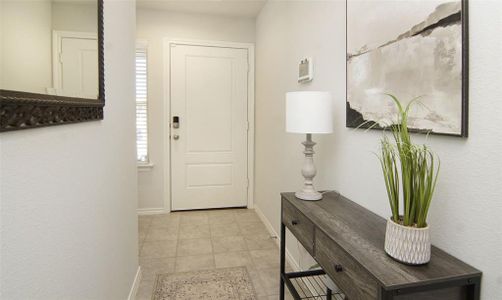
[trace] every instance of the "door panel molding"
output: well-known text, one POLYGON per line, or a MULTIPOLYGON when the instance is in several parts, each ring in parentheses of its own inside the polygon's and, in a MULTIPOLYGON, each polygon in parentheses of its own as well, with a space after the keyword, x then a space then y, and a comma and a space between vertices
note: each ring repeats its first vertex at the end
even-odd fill
POLYGON ((255 47, 253 43, 242 43, 218 41, 177 39, 175 38, 164 38, 163 43, 163 53, 164 69, 163 73, 164 93, 164 116, 163 127, 165 131, 164 137, 164 186, 163 196, 164 198, 164 212, 168 213, 172 210, 171 169, 171 159, 170 146, 171 140, 170 136, 171 132, 171 95, 170 86, 171 76, 170 72, 171 60, 171 45, 179 45, 213 47, 239 49, 246 49, 248 53, 247 80, 247 123, 248 121, 247 139, 247 208, 254 208, 254 145, 255 137, 254 139, 255 105, 255 82, 254 77, 255 72, 254 68, 255 62, 255 47))

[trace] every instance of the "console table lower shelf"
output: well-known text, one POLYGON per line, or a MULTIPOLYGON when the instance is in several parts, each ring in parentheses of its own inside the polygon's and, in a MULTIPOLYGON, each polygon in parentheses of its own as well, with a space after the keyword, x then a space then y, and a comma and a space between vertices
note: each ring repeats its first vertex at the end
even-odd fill
POLYGON ((281 203, 280 300, 284 300, 285 286, 289 289, 294 299, 380 300, 480 300, 481 277, 482 273, 478 270, 436 247, 432 246, 431 261, 425 266, 410 266, 399 263, 387 256, 384 250, 384 241, 386 220, 335 192, 323 194, 323 199, 318 201, 305 201, 297 199, 293 193, 282 193, 281 203), (317 262, 322 269, 298 272, 285 272, 286 228, 290 231, 306 250, 317 262), (330 290, 325 283, 328 275, 340 290, 334 291, 330 290))
POLYGON ((346 297, 338 291, 333 291, 326 285, 327 275, 322 269, 318 270, 314 270, 297 272, 282 273, 281 277, 284 283, 288 288, 294 299, 304 299, 319 300, 323 299, 330 300, 342 300, 346 297))

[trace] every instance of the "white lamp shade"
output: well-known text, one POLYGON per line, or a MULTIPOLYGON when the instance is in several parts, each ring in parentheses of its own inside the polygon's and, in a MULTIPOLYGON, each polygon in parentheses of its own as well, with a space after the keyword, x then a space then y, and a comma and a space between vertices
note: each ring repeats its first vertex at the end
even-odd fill
POLYGON ((286 131, 294 133, 307 133, 316 134, 333 133, 333 122, 332 99, 330 92, 310 91, 301 91, 299 92, 290 92, 286 93, 286 131))

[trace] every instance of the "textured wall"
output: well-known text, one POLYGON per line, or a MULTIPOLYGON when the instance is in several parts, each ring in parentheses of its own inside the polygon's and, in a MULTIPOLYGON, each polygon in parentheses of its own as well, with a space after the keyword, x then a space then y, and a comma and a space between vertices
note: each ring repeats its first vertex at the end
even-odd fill
POLYGON ((61 126, 6 133, 0 134, 0 264, 0 299, 127 299, 137 269, 137 220, 136 216, 137 196, 137 181, 135 155, 134 53, 135 35, 135 3, 131 1, 104 1, 106 103, 104 121, 61 126))
MULTIPOLYGON (((328 90, 333 93, 335 104, 335 133, 328 136, 314 135, 314 140, 318 142, 316 160, 318 167, 317 187, 321 189, 336 189, 362 205, 384 217, 390 214, 384 186, 378 162, 372 152, 377 150, 381 132, 374 131, 368 132, 345 128, 345 1, 318 2, 281 2, 269 1, 257 19, 256 53, 257 57, 256 79, 256 203, 279 233, 280 211, 279 192, 299 188, 302 181, 300 173, 302 158, 301 135, 284 133, 284 92, 295 90, 328 90), (298 60, 304 56, 314 56, 315 77, 312 83, 299 86, 296 81, 298 60)), ((482 294, 484 300, 502 299, 502 233, 502 203, 499 198, 502 191, 502 159, 499 153, 502 145, 499 122, 502 111, 502 103, 499 99, 502 92, 502 40, 498 38, 502 24, 502 2, 473 0, 470 4, 470 135, 469 139, 431 136, 428 142, 441 158, 442 170, 430 216, 433 243, 484 271, 482 294)), ((292 242, 287 244, 290 252, 298 258, 297 244, 292 242)), ((419 142, 424 136, 413 136, 419 142)), ((309 266, 303 261, 302 267, 309 266)))
POLYGON ((148 73, 149 147, 149 157, 155 168, 143 172, 139 172, 138 176, 139 202, 138 207, 145 210, 158 209, 164 209, 164 202, 169 194, 169 190, 165 190, 166 185, 164 175, 164 168, 169 168, 163 157, 164 143, 168 128, 164 128, 165 111, 164 98, 166 83, 163 76, 164 66, 163 38, 224 41, 247 42, 253 42, 255 35, 255 24, 254 19, 246 18, 237 18, 177 13, 147 9, 138 9, 137 38, 148 42, 148 73))

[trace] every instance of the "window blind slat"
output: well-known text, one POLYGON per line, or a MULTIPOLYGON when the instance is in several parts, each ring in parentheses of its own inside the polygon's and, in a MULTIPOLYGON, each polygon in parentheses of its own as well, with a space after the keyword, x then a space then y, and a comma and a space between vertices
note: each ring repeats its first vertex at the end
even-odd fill
POLYGON ((147 103, 147 84, 148 80, 147 75, 147 50, 139 47, 136 51, 136 80, 135 84, 136 88, 136 129, 137 151, 137 160, 140 162, 148 162, 148 126, 147 103))

